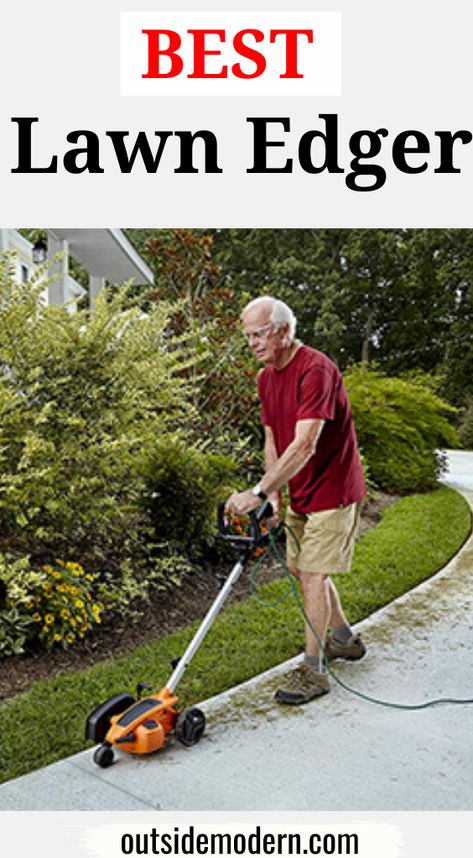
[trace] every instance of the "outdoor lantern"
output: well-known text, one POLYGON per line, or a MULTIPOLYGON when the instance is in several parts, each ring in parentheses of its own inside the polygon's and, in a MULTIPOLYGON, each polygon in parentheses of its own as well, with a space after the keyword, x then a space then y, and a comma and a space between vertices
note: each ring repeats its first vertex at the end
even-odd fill
POLYGON ((34 264, 39 265, 43 264, 45 262, 47 254, 47 246, 46 242, 44 238, 39 238, 36 242, 33 248, 32 253, 32 257, 34 264))

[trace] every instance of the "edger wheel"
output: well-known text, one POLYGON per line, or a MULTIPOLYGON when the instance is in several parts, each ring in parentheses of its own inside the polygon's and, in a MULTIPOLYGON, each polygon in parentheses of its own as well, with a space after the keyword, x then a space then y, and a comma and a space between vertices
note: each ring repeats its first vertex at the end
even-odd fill
POLYGON ((95 751, 93 756, 93 760, 98 766, 102 768, 106 768, 110 766, 114 763, 114 752, 112 747, 108 744, 101 744, 95 751))
POLYGON ((175 728, 175 734, 178 740, 183 744, 187 746, 191 746, 197 744, 204 732, 206 723, 204 714, 199 708, 192 708, 189 710, 181 713, 178 717, 175 728))

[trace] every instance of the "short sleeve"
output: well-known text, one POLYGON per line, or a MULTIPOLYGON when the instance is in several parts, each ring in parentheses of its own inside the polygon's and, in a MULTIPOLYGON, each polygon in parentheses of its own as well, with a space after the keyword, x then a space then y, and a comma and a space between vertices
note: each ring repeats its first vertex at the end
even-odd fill
POLYGON ((335 415, 336 402, 340 381, 339 375, 335 368, 311 366, 302 375, 299 382, 298 397, 297 420, 306 419, 314 419, 333 420, 335 415))

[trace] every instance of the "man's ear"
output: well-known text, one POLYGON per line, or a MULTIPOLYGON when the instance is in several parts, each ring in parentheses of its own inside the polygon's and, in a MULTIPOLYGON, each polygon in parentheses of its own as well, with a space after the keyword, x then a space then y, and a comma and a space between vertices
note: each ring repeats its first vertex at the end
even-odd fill
POLYGON ((287 324, 283 326, 282 326, 281 330, 283 334, 282 343, 283 346, 287 346, 290 345, 289 332, 289 325, 287 324))

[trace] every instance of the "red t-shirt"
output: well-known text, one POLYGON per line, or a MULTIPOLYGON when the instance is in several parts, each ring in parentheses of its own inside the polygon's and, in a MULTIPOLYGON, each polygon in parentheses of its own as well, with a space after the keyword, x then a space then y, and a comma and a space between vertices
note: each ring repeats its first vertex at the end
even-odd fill
POLYGON ((315 453, 298 473, 289 482, 291 507, 295 513, 302 514, 345 506, 361 500, 365 496, 366 491, 351 409, 340 372, 333 362, 321 352, 303 345, 299 347, 290 363, 280 371, 270 364, 258 376, 258 390, 262 407, 261 422, 272 429, 278 455, 280 457, 295 437, 296 421, 304 419, 323 419, 325 423, 319 436, 315 453))

